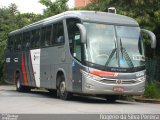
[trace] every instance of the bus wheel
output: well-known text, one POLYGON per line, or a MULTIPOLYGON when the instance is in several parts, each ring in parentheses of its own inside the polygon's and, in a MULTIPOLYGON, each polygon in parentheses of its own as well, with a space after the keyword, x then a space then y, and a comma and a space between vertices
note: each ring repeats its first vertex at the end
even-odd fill
POLYGON ((23 92, 24 90, 23 86, 21 85, 20 80, 19 78, 16 78, 16 90, 19 92, 23 92))
POLYGON ((19 92, 29 92, 31 89, 28 87, 21 85, 20 78, 18 74, 16 76, 16 90, 19 92))
POLYGON ((109 95, 105 96, 105 97, 108 103, 114 103, 118 98, 118 96, 116 95, 109 95))
POLYGON ((64 76, 59 76, 58 79, 60 82, 59 81, 58 92, 57 90, 58 94, 59 97, 61 98, 59 99, 68 100, 71 98, 71 95, 72 97, 71 93, 69 93, 66 89, 66 85, 65 81, 64 76))

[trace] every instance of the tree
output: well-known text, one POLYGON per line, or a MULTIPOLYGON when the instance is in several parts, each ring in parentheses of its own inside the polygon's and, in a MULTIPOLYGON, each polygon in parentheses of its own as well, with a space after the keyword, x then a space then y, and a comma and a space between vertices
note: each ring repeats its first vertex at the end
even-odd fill
POLYGON ((9 17, 10 12, 9 9, 5 8, 0 8, 0 82, 1 82, 3 74, 4 60, 4 51, 6 44, 7 33, 9 29, 8 25, 6 24, 10 24, 8 22, 8 19, 10 19, 10 15, 9 17))
POLYGON ((40 14, 26 13, 20 13, 16 15, 17 22, 18 20, 19 22, 17 24, 19 28, 21 28, 26 25, 28 25, 34 22, 36 22, 44 18, 44 16, 40 14))
POLYGON ((0 8, 0 84, 2 80, 5 80, 3 79, 4 73, 3 71, 4 67, 5 60, 4 55, 4 53, 6 46, 7 39, 8 33, 14 30, 21 28, 26 25, 30 24, 39 20, 43 18, 43 16, 38 14, 29 13, 25 13, 21 14, 17 9, 17 8, 16 4, 12 4, 7 8, 0 8))
POLYGON ((11 14, 11 15, 15 15, 20 11, 17 10, 18 6, 14 3, 11 3, 9 6, 9 10, 11 14))
POLYGON ((68 8, 67 4, 68 0, 57 0, 54 2, 53 2, 50 0, 40 0, 39 2, 47 7, 46 8, 44 11, 45 18, 46 17, 47 17, 55 15, 63 12, 68 10, 68 8))

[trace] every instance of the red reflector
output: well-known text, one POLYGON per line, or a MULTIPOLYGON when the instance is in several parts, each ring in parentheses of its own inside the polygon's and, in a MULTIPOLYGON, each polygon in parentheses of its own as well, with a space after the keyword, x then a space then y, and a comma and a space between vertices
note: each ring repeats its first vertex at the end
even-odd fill
POLYGON ((107 76, 111 77, 115 77, 118 76, 118 73, 113 72, 109 72, 97 70, 94 70, 90 71, 90 73, 95 75, 100 76, 109 77, 107 76))

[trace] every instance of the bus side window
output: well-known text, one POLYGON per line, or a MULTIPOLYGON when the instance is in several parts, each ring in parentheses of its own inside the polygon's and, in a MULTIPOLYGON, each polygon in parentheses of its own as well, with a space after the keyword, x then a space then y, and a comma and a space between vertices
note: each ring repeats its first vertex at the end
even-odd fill
POLYGON ((18 35, 15 35, 14 38, 15 48, 14 46, 16 52, 18 49, 19 39, 18 35))
POLYGON ((39 29, 35 31, 35 35, 36 33, 35 38, 35 47, 39 48, 40 46, 40 29, 39 29))
POLYGON ((20 51, 22 47, 21 46, 21 34, 18 34, 14 36, 14 40, 15 48, 14 46, 15 50, 16 51, 20 51))
POLYGON ((38 30, 33 30, 31 36, 31 48, 38 48, 40 45, 40 29, 36 29, 38 30))
POLYGON ((43 27, 41 30, 41 46, 44 47, 45 45, 45 35, 46 27, 43 27))
POLYGON ((8 37, 7 49, 12 52, 14 49, 14 47, 13 36, 9 36, 11 37, 8 37))
POLYGON ((18 44, 18 50, 20 51, 22 48, 22 34, 19 34, 18 37, 18 41, 19 39, 18 44))
POLYGON ((46 29, 46 35, 45 42, 45 46, 49 46, 50 45, 51 37, 51 32, 52 26, 47 26, 46 29))
POLYGON ((23 45, 23 50, 31 48, 30 47, 30 32, 26 32, 23 34, 22 47, 23 45))
POLYGON ((78 23, 80 23, 80 20, 75 18, 69 18, 71 19, 67 19, 67 24, 68 36, 70 45, 70 49, 71 53, 73 56, 74 57, 80 61, 81 61, 82 57, 81 55, 82 51, 82 46, 80 40, 80 32, 77 26, 75 25, 78 23))
POLYGON ((77 59, 81 61, 81 46, 80 33, 76 33, 74 37, 74 54, 73 52, 74 57, 78 58, 77 59))
POLYGON ((55 24, 53 24, 52 31, 52 36, 50 44, 53 45, 54 45, 56 35, 56 31, 57 25, 55 24))
POLYGON ((14 43, 15 42, 11 41, 11 49, 9 50, 14 51, 14 43))
POLYGON ((57 28, 56 33, 55 44, 63 44, 65 42, 64 39, 64 34, 63 23, 61 22, 56 24, 56 30, 57 28))
POLYGON ((41 39, 41 45, 42 47, 46 47, 50 45, 51 35, 51 30, 52 26, 47 26, 42 28, 41 39))

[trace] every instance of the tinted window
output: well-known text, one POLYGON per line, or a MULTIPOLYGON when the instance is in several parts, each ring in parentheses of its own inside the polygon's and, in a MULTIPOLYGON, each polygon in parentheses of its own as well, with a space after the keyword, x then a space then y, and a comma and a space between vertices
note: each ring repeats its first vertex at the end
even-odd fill
POLYGON ((20 34, 18 34, 13 37, 14 41, 14 47, 16 51, 19 50, 21 50, 21 38, 20 34))
POLYGON ((45 27, 41 29, 41 45, 42 47, 45 46, 45 34, 46 28, 45 27))
POLYGON ((80 37, 80 32, 77 32, 74 37, 74 57, 76 57, 80 62, 82 58, 81 54, 82 52, 81 53, 82 47, 80 37))
POLYGON ((41 46, 44 47, 50 46, 51 36, 51 30, 52 26, 46 26, 48 27, 43 27, 41 31, 42 31, 41 34, 41 46))
POLYGON ((57 25, 55 24, 53 24, 52 31, 52 32, 51 45, 54 45, 55 44, 56 34, 57 25))
POLYGON ((40 29, 36 29, 38 30, 34 30, 32 31, 31 40, 31 48, 38 48, 40 45, 40 29))
POLYGON ((13 36, 11 36, 8 38, 8 42, 7 45, 8 43, 7 48, 11 51, 15 50, 14 49, 14 44, 13 40, 14 42, 13 36))
POLYGON ((21 48, 26 49, 27 47, 27 50, 30 46, 30 33, 29 32, 25 32, 23 35, 23 39, 22 44, 23 47, 21 48))
POLYGON ((59 23, 57 23, 56 26, 56 31, 55 44, 60 44, 64 43, 64 34, 63 23, 61 22, 59 23))

